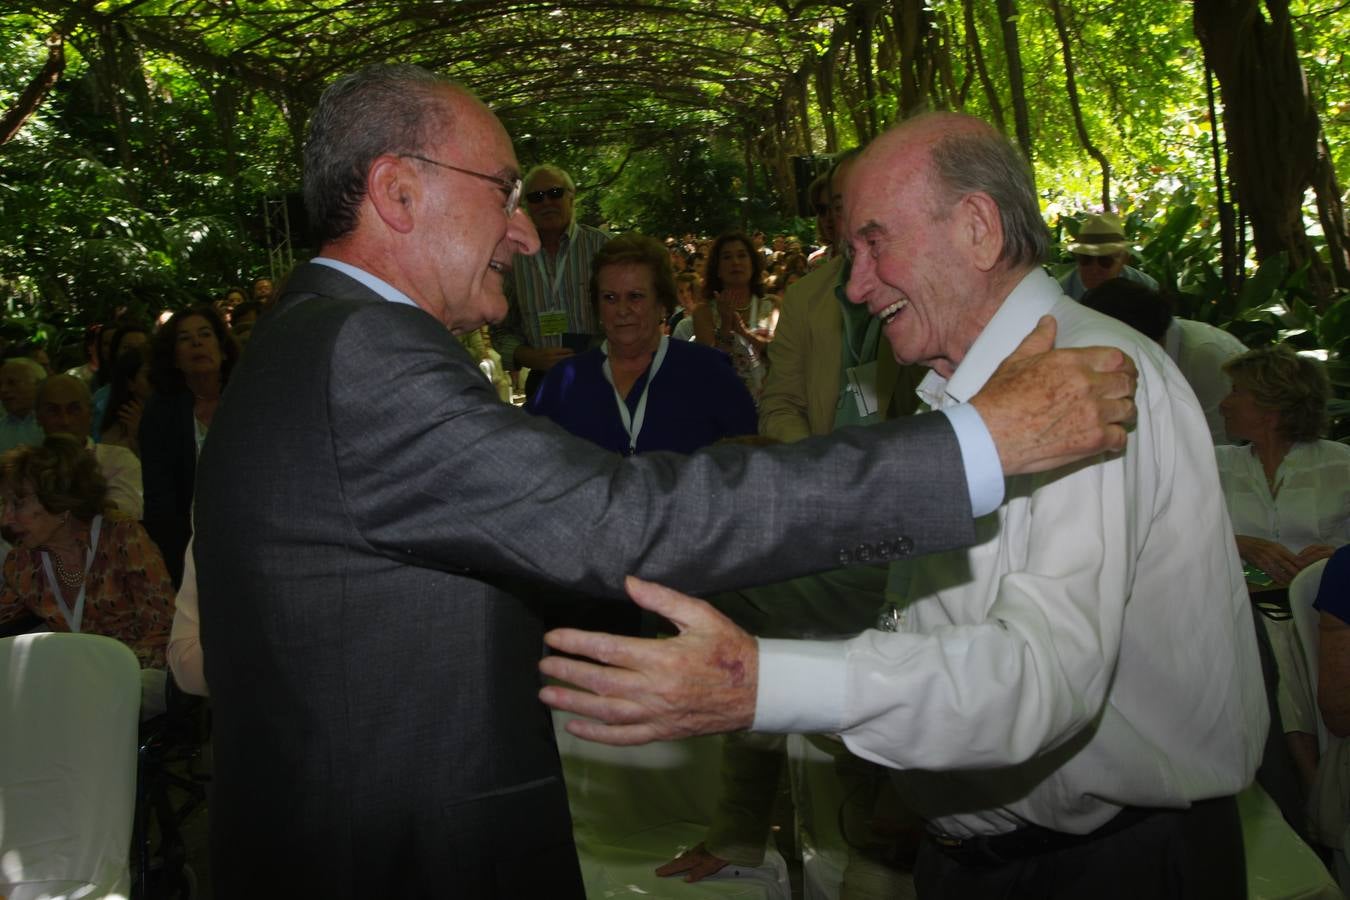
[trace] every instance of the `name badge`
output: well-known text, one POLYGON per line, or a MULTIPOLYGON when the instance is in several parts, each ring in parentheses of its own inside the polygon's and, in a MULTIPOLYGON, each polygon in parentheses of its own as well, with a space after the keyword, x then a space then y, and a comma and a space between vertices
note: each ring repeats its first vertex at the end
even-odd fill
POLYGON ((567 331, 567 313, 563 311, 542 311, 537 315, 541 333, 544 337, 560 336, 567 331))
POLYGON ((874 361, 868 364, 847 368, 847 375, 850 393, 855 401, 859 417, 865 417, 878 413, 877 380, 877 363, 874 361))

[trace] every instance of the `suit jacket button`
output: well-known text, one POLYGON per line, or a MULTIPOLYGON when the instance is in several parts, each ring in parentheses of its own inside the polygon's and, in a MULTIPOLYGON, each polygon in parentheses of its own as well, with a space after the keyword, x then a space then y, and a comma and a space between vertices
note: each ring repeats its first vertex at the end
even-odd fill
POLYGON ((853 557, 849 550, 845 549, 841 549, 838 554, 838 562, 840 566, 849 566, 853 561, 853 557))
POLYGON ((854 557, 858 562, 863 563, 870 561, 872 557, 872 546, 866 543, 862 543, 855 548, 854 553, 854 557))
POLYGON ((876 553, 878 560, 885 560, 889 559, 893 556, 892 543, 886 540, 882 540, 877 543, 876 549, 876 553))
POLYGON ((914 544, 910 538, 902 536, 896 540, 895 545, 898 556, 908 556, 913 552, 914 544))

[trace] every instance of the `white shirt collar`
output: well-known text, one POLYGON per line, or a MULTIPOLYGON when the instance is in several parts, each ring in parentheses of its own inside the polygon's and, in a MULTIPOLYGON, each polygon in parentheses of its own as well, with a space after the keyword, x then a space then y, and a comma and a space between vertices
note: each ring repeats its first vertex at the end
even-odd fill
POLYGON ((1035 327, 1041 317, 1049 312, 1062 294, 1060 286, 1043 269, 1035 268, 1027 274, 1005 300, 971 346, 949 380, 945 379, 935 371, 930 371, 916 390, 921 399, 933 409, 940 409, 968 401, 980 390, 1003 361, 1035 327))
POLYGON ((313 258, 311 262, 332 268, 359 282, 386 300, 392 302, 401 303, 416 307, 416 303, 404 293, 371 273, 350 264, 328 257, 319 256, 313 258))

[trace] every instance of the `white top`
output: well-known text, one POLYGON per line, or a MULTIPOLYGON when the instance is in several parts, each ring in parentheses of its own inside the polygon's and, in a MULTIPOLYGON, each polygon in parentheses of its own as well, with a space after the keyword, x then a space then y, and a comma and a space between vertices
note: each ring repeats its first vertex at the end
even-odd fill
POLYGON ((1046 474, 1009 478, 1006 503, 994 514, 977 520, 977 545, 892 566, 892 584, 914 599, 897 617, 899 633, 869 631, 851 640, 829 643, 761 640, 756 730, 840 733, 850 750, 861 757, 909 771, 900 781, 907 800, 937 830, 958 835, 1005 832, 1028 822, 1080 834, 1106 823, 1122 805, 1183 807, 1193 800, 1233 794, 1250 781, 1262 752, 1268 716, 1250 608, 1200 409, 1181 375, 1155 342, 1064 297, 1051 277, 1036 269, 1013 290, 948 382, 931 372, 919 392, 942 406, 970 398, 1045 312, 1056 316, 1059 346, 1116 345, 1138 364, 1138 419, 1125 452, 1046 474))
POLYGON ((141 461, 132 451, 124 447, 110 444, 94 444, 88 440, 87 445, 93 450, 108 487, 108 498, 116 503, 118 510, 127 517, 136 520, 142 519, 144 514, 143 487, 143 477, 141 461))
POLYGON ((1276 541, 1296 554, 1314 543, 1337 547, 1350 543, 1350 446, 1331 441, 1322 440, 1295 444, 1277 469, 1278 495, 1272 496, 1260 461, 1249 446, 1223 446, 1215 448, 1223 491, 1235 534, 1276 541))
POLYGON ((1231 381, 1221 367, 1224 363, 1248 349, 1237 338, 1218 328, 1203 322, 1174 318, 1163 338, 1163 345, 1168 355, 1177 365, 1194 391, 1204 413, 1213 441, 1216 445, 1233 443, 1227 434, 1223 417, 1219 410, 1219 404, 1231 390, 1231 381))

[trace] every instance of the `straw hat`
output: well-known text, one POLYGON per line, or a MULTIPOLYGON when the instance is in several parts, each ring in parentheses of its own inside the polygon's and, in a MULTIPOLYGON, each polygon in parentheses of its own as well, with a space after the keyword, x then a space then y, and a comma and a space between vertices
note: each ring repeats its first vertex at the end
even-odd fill
POLYGON ((1084 220, 1076 240, 1068 246, 1069 252, 1091 256, 1105 256, 1132 249, 1123 232, 1123 227, 1118 216, 1108 213, 1097 215, 1090 215, 1084 220))

